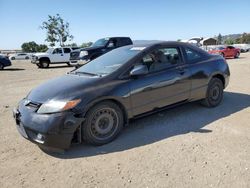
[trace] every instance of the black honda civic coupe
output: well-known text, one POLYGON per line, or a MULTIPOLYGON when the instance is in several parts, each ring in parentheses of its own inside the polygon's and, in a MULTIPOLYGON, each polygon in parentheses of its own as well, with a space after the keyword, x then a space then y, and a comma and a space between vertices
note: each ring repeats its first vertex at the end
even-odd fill
POLYGON ((228 84, 230 74, 228 65, 226 61, 223 57, 215 55, 211 55, 195 46, 186 43, 174 42, 160 42, 152 44, 131 45, 119 48, 101 56, 79 68, 59 77, 48 81, 32 90, 25 98, 20 101, 18 107, 13 112, 16 123, 16 127, 21 135, 31 141, 41 146, 52 148, 63 149, 69 148, 72 142, 86 142, 95 145, 100 145, 108 143, 115 139, 122 130, 124 126, 128 124, 129 120, 144 115, 191 101, 201 101, 202 104, 208 107, 215 107, 220 104, 223 98, 223 91, 228 84))

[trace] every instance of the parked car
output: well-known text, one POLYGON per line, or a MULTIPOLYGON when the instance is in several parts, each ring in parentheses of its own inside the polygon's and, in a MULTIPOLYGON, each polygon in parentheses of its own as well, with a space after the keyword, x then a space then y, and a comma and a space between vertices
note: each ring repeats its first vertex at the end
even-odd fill
POLYGON ((249 50, 249 44, 234 44, 233 46, 236 48, 240 49, 240 52, 243 53, 250 51, 249 50))
POLYGON ((231 57, 238 58, 240 55, 240 49, 238 48, 236 48, 232 46, 228 46, 224 47, 216 47, 216 48, 209 51, 210 54, 219 54, 226 58, 231 57))
POLYGON ((116 48, 124 46, 133 44, 132 40, 128 37, 112 37, 108 38, 103 38, 98 40, 89 47, 76 50, 72 51, 70 54, 70 63, 73 65, 77 64, 80 61, 87 62, 96 58, 116 48))
POLYGON ((58 64, 65 63, 69 65, 70 53, 73 49, 77 49, 78 48, 63 47, 60 47, 56 48, 49 48, 46 52, 40 53, 36 53, 32 55, 31 63, 35 64, 39 67, 37 68, 48 68, 50 64, 58 64))
POLYGON ((10 55, 9 59, 12 60, 26 60, 30 59, 30 54, 26 53, 15 53, 17 54, 10 55))
POLYGON ((94 145, 100 145, 108 143, 115 139, 121 131, 123 127, 129 123, 129 119, 140 117, 151 113, 185 103, 193 101, 201 101, 202 104, 208 107, 215 107, 219 105, 223 98, 223 91, 228 84, 230 74, 228 65, 223 57, 209 54, 203 50, 191 44, 176 42, 163 42, 159 43, 144 45, 131 45, 118 48, 95 59, 79 68, 45 83, 32 90, 24 99, 20 101, 18 107, 13 112, 17 127, 21 135, 31 141, 41 146, 64 149, 68 148, 73 140, 80 142, 84 141, 94 145))
POLYGON ((0 55, 0 70, 3 70, 5 68, 3 67, 11 66, 11 62, 8 58, 8 56, 0 55))

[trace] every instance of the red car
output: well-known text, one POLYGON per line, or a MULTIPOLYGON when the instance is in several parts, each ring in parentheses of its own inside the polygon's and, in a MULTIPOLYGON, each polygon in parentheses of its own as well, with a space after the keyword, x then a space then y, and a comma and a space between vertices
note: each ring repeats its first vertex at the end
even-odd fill
POLYGON ((209 51, 210 54, 219 54, 223 56, 225 58, 231 57, 236 58, 238 58, 240 55, 240 49, 238 48, 236 48, 232 46, 227 46, 225 47, 218 47, 209 51))

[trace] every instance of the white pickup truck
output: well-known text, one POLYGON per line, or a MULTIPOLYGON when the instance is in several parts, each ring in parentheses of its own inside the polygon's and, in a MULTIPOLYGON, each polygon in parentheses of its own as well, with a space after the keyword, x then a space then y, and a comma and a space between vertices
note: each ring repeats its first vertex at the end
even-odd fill
POLYGON ((57 47, 59 48, 49 48, 46 52, 42 53, 36 53, 32 55, 31 59, 31 63, 35 64, 39 67, 37 68, 48 68, 50 64, 58 64, 65 63, 69 65, 70 66, 69 60, 70 58, 70 53, 73 49, 74 50, 78 48, 61 47, 57 47))

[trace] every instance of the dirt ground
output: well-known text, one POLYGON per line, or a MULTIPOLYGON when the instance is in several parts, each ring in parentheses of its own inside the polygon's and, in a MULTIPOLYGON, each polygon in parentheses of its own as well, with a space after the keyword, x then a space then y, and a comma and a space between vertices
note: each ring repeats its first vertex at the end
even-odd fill
POLYGON ((39 69, 27 61, 13 61, 13 66, 0 71, 0 182, 0 188, 11 187, 106 187, 186 187, 250 187, 250 53, 245 53, 238 59, 228 59, 231 72, 230 86, 226 89, 223 102, 219 107, 212 109, 205 108, 196 103, 189 104, 133 121, 116 140, 109 144, 99 147, 95 147, 84 144, 74 146, 64 154, 49 154, 42 151, 34 144, 21 137, 17 131, 12 116, 12 110, 17 104, 19 100, 26 96, 30 90, 46 80, 63 74, 72 69, 72 67, 63 66, 46 69, 39 69))

